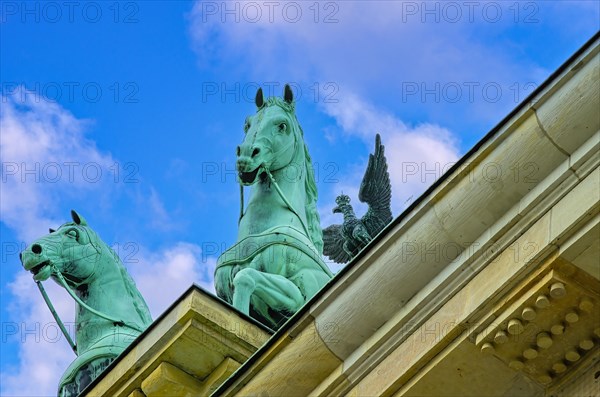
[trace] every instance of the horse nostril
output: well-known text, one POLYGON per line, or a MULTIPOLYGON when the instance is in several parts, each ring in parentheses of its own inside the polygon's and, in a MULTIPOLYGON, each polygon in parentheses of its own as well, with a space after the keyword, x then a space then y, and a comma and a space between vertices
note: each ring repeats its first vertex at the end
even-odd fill
POLYGON ((238 157, 239 157, 241 153, 241 149, 240 146, 237 146, 236 153, 238 157))
POLYGON ((253 152, 252 153, 251 157, 254 157, 260 153, 260 149, 258 148, 254 148, 253 152))
POLYGON ((22 253, 19 253, 19 258, 22 263, 22 253))
POLYGON ((41 254, 42 250, 42 247, 38 244, 33 244, 31 249, 34 254, 41 254))

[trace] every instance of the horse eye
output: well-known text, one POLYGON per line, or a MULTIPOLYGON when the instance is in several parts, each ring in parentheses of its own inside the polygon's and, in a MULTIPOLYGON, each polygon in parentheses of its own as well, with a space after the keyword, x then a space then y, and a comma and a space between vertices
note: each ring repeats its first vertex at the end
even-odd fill
POLYGON ((69 235, 69 236, 77 239, 78 238, 78 234, 76 230, 72 229, 70 230, 65 234, 69 235))
POLYGON ((250 127, 250 123, 248 122, 246 122, 244 126, 244 131, 246 132, 248 131, 250 127))
POLYGON ((280 123, 278 127, 280 132, 285 132, 287 129, 287 125, 284 123, 280 123))

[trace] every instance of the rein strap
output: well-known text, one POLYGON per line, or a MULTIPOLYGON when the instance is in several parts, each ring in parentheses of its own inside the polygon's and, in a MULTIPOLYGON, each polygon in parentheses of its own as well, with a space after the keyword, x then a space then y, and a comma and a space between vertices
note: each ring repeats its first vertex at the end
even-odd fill
POLYGON ((41 282, 36 280, 36 285, 37 285, 44 299, 59 327, 72 349, 77 356, 77 349, 76 345, 67 331, 62 321, 58 315, 47 294, 41 282))
POLYGON ((118 319, 96 310, 92 308, 81 300, 73 291, 68 285, 62 274, 55 266, 54 264, 51 264, 56 275, 61 284, 67 291, 76 302, 83 307, 88 310, 92 313, 100 317, 110 321, 117 325, 129 327, 138 331, 141 333, 143 330, 136 326, 122 320, 118 319))

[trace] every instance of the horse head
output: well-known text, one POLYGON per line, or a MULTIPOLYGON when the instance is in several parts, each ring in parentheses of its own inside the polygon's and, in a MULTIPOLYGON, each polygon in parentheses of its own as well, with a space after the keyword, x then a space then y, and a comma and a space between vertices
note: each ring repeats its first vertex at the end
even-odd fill
POLYGON ((20 256, 24 268, 32 273, 35 281, 45 281, 51 276, 57 281, 57 271, 61 273, 72 288, 77 287, 90 276, 102 257, 109 254, 109 249, 88 226, 86 220, 73 210, 71 214, 73 221, 64 224, 56 230, 50 229, 50 234, 37 240, 24 250, 20 256))
POLYGON ((257 108, 257 113, 246 118, 244 129, 245 135, 243 143, 237 147, 237 160, 236 164, 239 180, 243 185, 252 185, 259 180, 266 181, 266 172, 279 170, 292 162, 297 151, 298 140, 302 139, 300 127, 295 115, 294 108, 293 94, 290 87, 286 84, 283 99, 276 97, 267 98, 266 102, 263 96, 262 87, 258 89, 255 100, 257 108))

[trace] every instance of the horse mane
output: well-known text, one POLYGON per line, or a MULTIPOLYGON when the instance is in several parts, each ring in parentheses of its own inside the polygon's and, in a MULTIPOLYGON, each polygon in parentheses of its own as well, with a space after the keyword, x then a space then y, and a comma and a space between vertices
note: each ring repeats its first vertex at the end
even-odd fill
MULTIPOLYGON (((305 185, 307 200, 305 207, 306 215, 310 234, 310 238, 317 249, 318 253, 322 256, 323 248, 323 239, 322 230, 320 224, 320 217, 316 205, 318 194, 311 158, 306 145, 304 143, 305 165, 306 172, 305 185)), ((302 130, 299 124, 298 125, 302 133, 302 130)))
POLYGON ((133 304, 137 313, 142 321, 144 326, 152 323, 152 319, 149 313, 149 309, 143 297, 137 288, 135 288, 135 282, 126 270, 124 265, 115 251, 110 247, 108 248, 114 257, 117 262, 120 273, 124 280, 125 287, 129 295, 133 297, 133 304))
MULTIPOLYGON (((118 268, 124 283, 126 291, 133 299, 133 305, 143 323, 144 326, 149 325, 152 321, 147 305, 143 297, 137 288, 135 288, 135 282, 129 274, 120 258, 114 249, 104 242, 93 229, 88 226, 83 226, 87 228, 89 233, 94 235, 97 244, 99 243, 104 245, 112 256, 118 268)), ((80 224, 79 227, 83 227, 80 224)))
MULTIPOLYGON (((276 105, 288 113, 293 119, 298 129, 303 142, 304 151, 305 179, 305 191, 306 195, 305 212, 306 218, 308 223, 309 237, 312 242, 321 256, 323 250, 323 239, 322 230, 320 224, 320 217, 316 206, 318 194, 311 158, 306 143, 304 143, 304 133, 295 113, 295 109, 294 102, 289 103, 278 97, 271 97, 266 100, 265 107, 276 105)), ((298 133, 296 130, 294 133, 298 133)))

